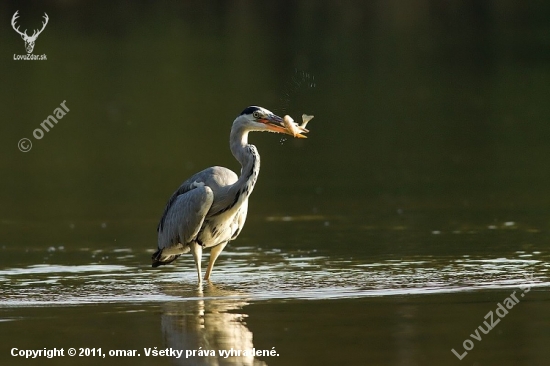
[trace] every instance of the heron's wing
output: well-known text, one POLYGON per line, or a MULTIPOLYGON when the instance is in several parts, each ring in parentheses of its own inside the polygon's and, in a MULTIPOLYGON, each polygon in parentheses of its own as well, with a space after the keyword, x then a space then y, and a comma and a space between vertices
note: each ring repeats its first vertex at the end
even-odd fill
POLYGON ((196 238, 204 222, 206 216, 213 206, 214 196, 223 198, 227 191, 226 186, 234 183, 237 179, 236 174, 225 168, 219 167, 211 167, 197 173, 185 181, 169 199, 157 228, 158 234, 158 250, 152 255, 153 267, 169 263, 190 250, 187 244, 196 238))
POLYGON ((216 197, 219 198, 224 196, 223 187, 230 185, 236 182, 238 178, 236 174, 230 170, 223 167, 216 166, 205 169, 193 175, 180 185, 180 186, 171 196, 166 206, 157 228, 157 232, 162 231, 165 219, 168 211, 179 196, 203 184, 211 188, 216 197))
POLYGON ((214 197, 212 190, 203 184, 177 195, 178 190, 169 201, 158 227, 158 249, 163 250, 179 244, 186 244, 193 240, 199 232, 205 217, 212 204, 214 197))

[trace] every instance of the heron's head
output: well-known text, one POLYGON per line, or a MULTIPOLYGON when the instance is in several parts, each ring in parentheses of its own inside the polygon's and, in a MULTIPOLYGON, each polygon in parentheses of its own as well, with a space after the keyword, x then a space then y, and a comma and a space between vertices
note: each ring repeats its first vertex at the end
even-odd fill
MULTIPOLYGON (((288 131, 283 122, 283 119, 266 109, 258 106, 250 106, 241 112, 241 114, 234 120, 234 125, 238 125, 247 129, 250 131, 264 131, 288 134, 292 135, 292 132, 288 131)), ((300 134, 296 137, 306 137, 300 134)))

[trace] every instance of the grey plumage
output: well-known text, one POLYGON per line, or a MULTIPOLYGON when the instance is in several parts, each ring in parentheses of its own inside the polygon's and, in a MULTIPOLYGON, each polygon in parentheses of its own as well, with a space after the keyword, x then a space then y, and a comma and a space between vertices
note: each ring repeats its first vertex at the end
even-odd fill
POLYGON ((152 255, 153 267, 170 263, 183 254, 191 251, 194 257, 200 284, 201 282, 201 257, 203 248, 212 248, 210 260, 204 279, 209 279, 215 260, 229 241, 237 238, 245 223, 248 207, 248 199, 254 188, 260 170, 260 156, 255 146, 248 144, 248 133, 252 131, 266 131, 282 133, 290 133, 285 129, 280 117, 261 107, 252 106, 245 109, 233 122, 230 137, 230 150, 242 166, 240 177, 229 169, 217 166, 205 169, 186 180, 169 199, 158 226, 158 250, 152 255))

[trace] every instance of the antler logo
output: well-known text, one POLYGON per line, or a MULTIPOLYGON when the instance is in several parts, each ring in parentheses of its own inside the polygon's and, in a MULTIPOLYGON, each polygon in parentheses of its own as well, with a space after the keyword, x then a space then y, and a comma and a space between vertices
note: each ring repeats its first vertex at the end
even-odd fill
POLYGON ((18 10, 13 16, 11 23, 14 30, 19 34, 20 34, 25 43, 25 47, 28 54, 32 53, 37 38, 47 25, 49 19, 46 12, 44 16, 45 21, 42 24, 42 29, 38 31, 39 30, 34 30, 32 36, 27 36, 26 30, 23 32, 19 31, 19 27, 16 28, 16 20, 18 17, 18 10))

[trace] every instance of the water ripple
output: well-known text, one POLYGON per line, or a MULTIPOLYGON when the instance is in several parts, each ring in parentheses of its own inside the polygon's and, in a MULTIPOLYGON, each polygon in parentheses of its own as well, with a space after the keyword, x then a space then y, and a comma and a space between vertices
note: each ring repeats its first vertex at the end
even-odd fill
MULTIPOLYGON (((219 287, 240 293, 237 297, 248 300, 282 299, 313 299, 352 298, 374 296, 419 295, 446 292, 471 291, 483 289, 499 289, 529 284, 533 287, 550 287, 548 254, 535 252, 530 259, 521 258, 525 253, 516 253, 510 258, 476 258, 468 256, 457 258, 417 257, 371 261, 343 258, 329 258, 318 253, 314 250, 291 253, 274 250, 264 251, 250 247, 241 248, 226 252, 226 257, 216 266, 212 281, 219 287)), ((183 257, 176 266, 153 269, 130 258, 112 256, 112 260, 120 263, 91 263, 80 265, 43 264, 0 270, 0 279, 3 289, 2 307, 18 306, 67 305, 91 303, 117 303, 158 302, 194 299, 190 295, 196 288, 196 276, 191 258, 183 257), (174 293, 174 286, 181 290, 174 293)), ((118 249, 104 254, 125 252, 118 249)))

